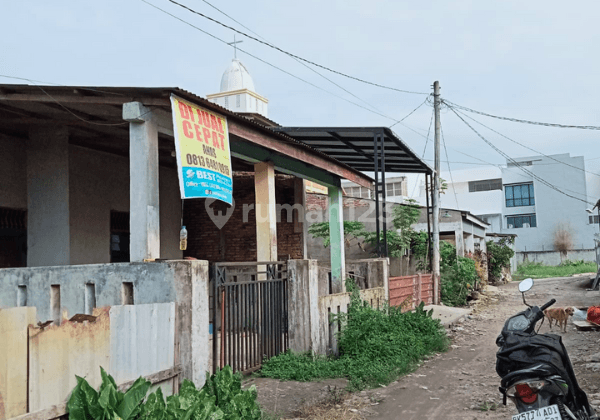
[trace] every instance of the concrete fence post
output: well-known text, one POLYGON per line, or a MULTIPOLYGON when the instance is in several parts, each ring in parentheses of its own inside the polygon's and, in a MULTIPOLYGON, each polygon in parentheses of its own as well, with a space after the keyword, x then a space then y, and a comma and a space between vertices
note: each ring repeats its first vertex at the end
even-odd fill
POLYGON ((316 351, 318 347, 319 337, 318 276, 317 260, 288 260, 288 306, 289 340, 291 350, 297 352, 316 351))

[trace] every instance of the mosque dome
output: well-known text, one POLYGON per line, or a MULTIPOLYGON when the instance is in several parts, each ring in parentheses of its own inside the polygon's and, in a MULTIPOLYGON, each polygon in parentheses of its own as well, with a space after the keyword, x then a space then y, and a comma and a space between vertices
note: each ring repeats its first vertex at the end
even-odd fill
POLYGON ((222 76, 220 88, 220 92, 224 92, 247 89, 253 92, 255 91, 253 80, 245 66, 237 59, 233 59, 231 63, 222 76))

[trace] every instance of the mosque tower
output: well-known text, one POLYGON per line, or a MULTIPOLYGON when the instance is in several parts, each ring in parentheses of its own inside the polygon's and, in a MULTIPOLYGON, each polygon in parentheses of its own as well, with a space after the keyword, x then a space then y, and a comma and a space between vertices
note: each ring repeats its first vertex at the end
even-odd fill
POLYGON ((268 100, 256 93, 253 81, 247 69, 241 61, 235 57, 223 74, 220 87, 220 92, 207 95, 207 99, 211 102, 215 103, 231 111, 253 115, 259 114, 267 119, 268 113, 267 108, 268 100))

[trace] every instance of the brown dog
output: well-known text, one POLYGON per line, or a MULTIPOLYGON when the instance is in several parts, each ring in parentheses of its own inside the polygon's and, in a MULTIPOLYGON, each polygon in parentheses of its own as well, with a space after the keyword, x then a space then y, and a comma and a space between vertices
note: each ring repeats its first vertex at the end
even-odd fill
POLYGON ((568 317, 573 315, 574 311, 573 307, 569 307, 565 308, 550 308, 543 311, 550 324, 550 329, 552 329, 552 325, 554 320, 555 325, 559 325, 559 329, 563 328, 563 331, 566 332, 568 317))

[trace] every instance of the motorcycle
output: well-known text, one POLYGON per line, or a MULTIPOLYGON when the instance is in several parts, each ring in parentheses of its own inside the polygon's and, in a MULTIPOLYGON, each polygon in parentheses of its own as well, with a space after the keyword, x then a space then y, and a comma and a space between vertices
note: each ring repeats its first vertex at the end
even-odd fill
POLYGON ((536 324, 545 317, 543 311, 556 302, 554 298, 540 307, 527 304, 524 293, 533 287, 533 279, 525 279, 519 285, 519 290, 522 294, 523 302, 528 308, 509 318, 505 323, 496 343, 499 349, 496 355, 496 370, 501 379, 500 391, 503 395, 503 402, 506 406, 507 397, 513 402, 520 413, 512 416, 512 420, 599 420, 594 411, 590 406, 585 392, 579 387, 569 358, 560 336, 553 334, 537 334, 535 330, 536 324))

